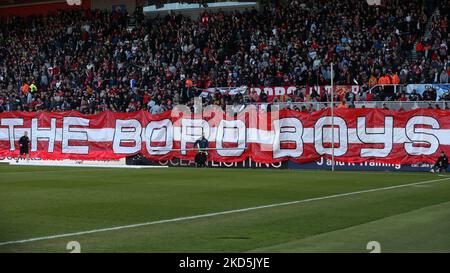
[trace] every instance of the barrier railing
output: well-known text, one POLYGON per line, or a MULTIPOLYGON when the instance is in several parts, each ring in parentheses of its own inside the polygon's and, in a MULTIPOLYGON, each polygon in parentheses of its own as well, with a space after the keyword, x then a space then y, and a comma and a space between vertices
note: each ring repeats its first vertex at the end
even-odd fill
MULTIPOLYGON (((353 104, 355 108, 386 108, 392 110, 409 110, 421 108, 446 109, 450 109, 450 101, 384 101, 355 101, 353 104)), ((312 109, 315 110, 319 110, 327 108, 331 106, 331 102, 276 102, 274 103, 250 103, 250 105, 254 105, 262 110, 266 110, 269 104, 272 108, 285 109, 289 109, 300 110, 304 109, 308 110, 312 109)), ((333 107, 339 107, 340 102, 335 102, 333 107)))
POLYGON ((392 87, 394 92, 397 93, 397 91, 403 92, 407 92, 407 84, 377 84, 373 86, 368 90, 370 94, 378 91, 382 91, 383 88, 388 87, 392 87))

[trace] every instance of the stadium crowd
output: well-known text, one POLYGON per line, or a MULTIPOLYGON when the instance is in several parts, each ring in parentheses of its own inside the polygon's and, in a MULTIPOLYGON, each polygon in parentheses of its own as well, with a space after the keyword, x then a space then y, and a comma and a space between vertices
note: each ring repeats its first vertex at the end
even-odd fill
MULTIPOLYGON (((386 7, 368 7, 365 1, 355 0, 330 1, 320 0, 291 1, 285 6, 267 5, 259 12, 252 10, 239 13, 203 13, 196 19, 174 14, 163 17, 147 18, 138 9, 132 14, 102 11, 63 11, 46 16, 19 18, 0 18, 0 111, 23 110, 27 111, 48 110, 55 111, 78 110, 84 113, 95 113, 106 110, 129 112, 147 108, 153 114, 162 112, 180 103, 191 104, 203 89, 211 87, 262 86, 295 86, 328 85, 331 79, 330 62, 335 64, 334 84, 339 85, 351 85, 357 83, 363 87, 358 94, 347 94, 336 99, 349 101, 362 100, 423 100, 450 99, 449 94, 437 99, 432 89, 422 93, 383 92, 369 95, 368 89, 377 84, 447 83, 450 72, 448 56, 448 22, 446 16, 433 17, 429 35, 424 31, 433 12, 421 5, 421 1, 391 1, 386 7), (137 23, 134 27, 129 27, 130 17, 137 23)), ((242 96, 232 96, 216 92, 204 98, 205 102, 222 106, 243 100, 242 96)), ((289 101, 330 101, 328 94, 294 92, 289 101)), ((248 100, 256 102, 264 101, 266 94, 249 93, 248 100)), ((447 1, 442 1, 440 10, 446 10, 447 1)))

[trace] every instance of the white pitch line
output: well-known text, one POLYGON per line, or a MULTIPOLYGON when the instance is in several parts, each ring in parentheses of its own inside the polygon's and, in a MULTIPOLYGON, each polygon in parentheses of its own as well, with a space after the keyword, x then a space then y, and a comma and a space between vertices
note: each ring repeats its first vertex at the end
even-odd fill
MULTIPOLYGON (((11 172, 2 172, 1 175, 10 174, 16 175, 29 174, 33 174, 52 173, 59 173, 64 172, 62 173, 71 172, 97 172, 100 170, 88 169, 65 169, 63 170, 56 170, 38 171, 23 171, 17 172, 19 171, 11 172)), ((108 171, 122 171, 124 170, 118 169, 108 169, 108 171)))
POLYGON ((355 195, 372 192, 388 190, 418 185, 427 184, 450 179, 450 177, 405 184, 372 189, 351 192, 326 196, 312 198, 300 200, 253 207, 233 210, 211 213, 197 215, 163 220, 153 221, 143 223, 120 226, 100 229, 70 233, 34 238, 12 241, 0 242, 0 246, 15 244, 19 244, 37 241, 54 239, 68 237, 111 231, 140 227, 144 226, 161 224, 191 220, 210 217, 250 211, 277 207, 290 205, 322 200, 335 198, 339 197, 355 195))

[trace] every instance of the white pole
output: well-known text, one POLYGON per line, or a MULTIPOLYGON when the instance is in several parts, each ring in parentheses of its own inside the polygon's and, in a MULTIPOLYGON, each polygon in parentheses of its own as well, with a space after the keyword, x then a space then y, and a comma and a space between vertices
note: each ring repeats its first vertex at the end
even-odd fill
POLYGON ((334 80, 333 63, 331 63, 331 111, 332 123, 331 127, 332 131, 331 133, 332 141, 332 170, 334 173, 335 168, 334 153, 334 86, 333 82, 334 80))

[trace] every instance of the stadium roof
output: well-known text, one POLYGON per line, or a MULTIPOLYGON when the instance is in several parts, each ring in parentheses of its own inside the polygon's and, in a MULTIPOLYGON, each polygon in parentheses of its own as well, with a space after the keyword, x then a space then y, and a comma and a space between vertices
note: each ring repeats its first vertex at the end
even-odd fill
POLYGON ((25 5, 35 4, 44 3, 48 3, 61 2, 61 0, 57 1, 59 0, 0 0, 0 7, 12 6, 25 5))

